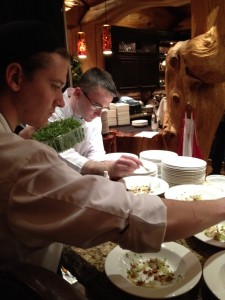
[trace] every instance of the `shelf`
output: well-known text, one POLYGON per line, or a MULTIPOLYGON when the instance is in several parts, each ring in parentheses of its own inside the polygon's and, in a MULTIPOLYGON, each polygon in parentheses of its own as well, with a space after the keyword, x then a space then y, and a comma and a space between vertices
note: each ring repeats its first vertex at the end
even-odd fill
MULTIPOLYGON (((113 51, 113 55, 109 57, 105 57, 105 69, 112 75, 118 90, 121 93, 138 91, 137 92, 141 93, 150 91, 152 93, 155 89, 160 88, 165 86, 165 63, 166 55, 171 46, 171 42, 182 40, 180 33, 170 32, 164 32, 141 29, 128 28, 119 26, 112 26, 111 28, 113 51)), ((183 40, 187 39, 186 34, 183 40)))

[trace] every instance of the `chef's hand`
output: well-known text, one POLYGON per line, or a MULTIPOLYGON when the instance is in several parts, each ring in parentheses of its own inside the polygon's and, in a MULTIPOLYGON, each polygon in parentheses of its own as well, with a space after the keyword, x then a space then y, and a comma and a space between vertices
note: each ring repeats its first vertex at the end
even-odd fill
POLYGON ((124 155, 122 155, 118 160, 114 161, 105 161, 108 167, 108 172, 111 180, 112 179, 118 179, 131 174, 137 169, 141 166, 143 166, 142 162, 139 159, 132 156, 124 155))

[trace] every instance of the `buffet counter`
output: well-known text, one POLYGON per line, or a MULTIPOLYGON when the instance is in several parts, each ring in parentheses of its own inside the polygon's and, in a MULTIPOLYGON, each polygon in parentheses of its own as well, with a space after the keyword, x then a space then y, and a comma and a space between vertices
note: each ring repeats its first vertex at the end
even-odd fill
MULTIPOLYGON (((61 264, 71 272, 85 288, 87 298, 91 300, 131 300, 144 299, 126 293, 121 290, 111 283, 106 274, 104 268, 105 260, 108 254, 108 253, 117 245, 111 242, 108 242, 86 250, 69 246, 64 247, 61 264)), ((209 257, 215 253, 221 250, 221 249, 204 243, 198 240, 194 237, 176 241, 178 243, 190 249, 198 258, 202 266, 209 257)), ((174 299, 185 300, 212 300, 216 299, 207 287, 202 277, 198 284, 188 292, 174 299)))

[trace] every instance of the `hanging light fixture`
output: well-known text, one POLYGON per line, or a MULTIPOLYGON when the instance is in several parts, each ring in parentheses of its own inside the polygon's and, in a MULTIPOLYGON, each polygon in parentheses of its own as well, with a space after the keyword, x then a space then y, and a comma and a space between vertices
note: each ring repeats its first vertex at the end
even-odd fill
POLYGON ((106 0, 105 3, 105 13, 106 21, 104 25, 102 27, 102 43, 103 53, 104 55, 108 55, 112 54, 112 42, 111 31, 111 27, 108 23, 107 25, 107 17, 106 0))
POLYGON ((85 58, 87 57, 86 42, 85 37, 85 33, 83 31, 79 31, 77 34, 77 54, 79 58, 85 58))
MULTIPOLYGON (((77 56, 82 59, 87 57, 86 41, 85 36, 85 31, 84 33, 81 29, 81 23, 80 25, 80 29, 77 33, 77 56)), ((78 7, 79 9, 79 13, 80 11, 80 5, 78 7)), ((80 16, 80 13, 79 14, 80 16)), ((80 21, 79 22, 80 24, 80 21)))

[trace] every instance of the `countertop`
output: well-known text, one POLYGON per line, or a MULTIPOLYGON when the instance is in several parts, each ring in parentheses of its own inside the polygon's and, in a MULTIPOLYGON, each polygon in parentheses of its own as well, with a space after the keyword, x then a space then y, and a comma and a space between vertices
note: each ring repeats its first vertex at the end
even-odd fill
POLYGON ((131 125, 120 125, 122 126, 110 127, 110 132, 113 131, 119 131, 125 133, 136 133, 134 134, 144 131, 152 131, 151 126, 149 125, 141 127, 135 127, 131 125))

